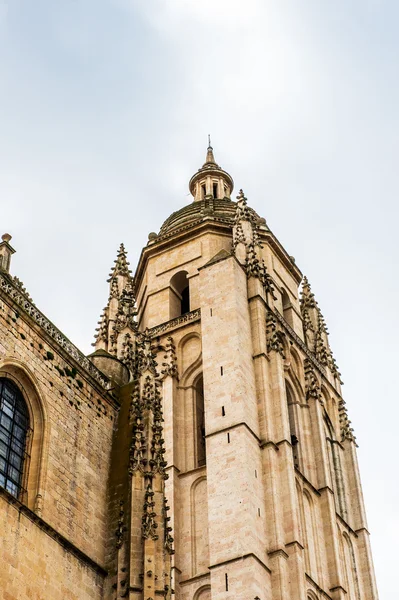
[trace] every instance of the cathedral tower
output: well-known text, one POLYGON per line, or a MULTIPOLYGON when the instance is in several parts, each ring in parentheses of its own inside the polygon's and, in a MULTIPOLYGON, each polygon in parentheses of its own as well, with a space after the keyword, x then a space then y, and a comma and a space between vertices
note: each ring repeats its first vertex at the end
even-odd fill
MULTIPOLYGON (((189 181, 193 202, 171 215, 143 249, 133 282, 138 312, 133 328, 143 333, 159 367, 154 367, 162 399, 165 483, 161 488, 167 495, 174 540, 174 553, 170 558, 172 585, 178 600, 267 599, 280 600, 319 598, 373 600, 377 598, 356 455, 356 442, 342 397, 340 375, 330 347, 324 319, 307 280, 266 224, 248 205, 242 189, 232 202, 233 180, 216 162, 209 144, 205 163, 189 181)), ((116 319, 111 317, 101 325, 97 348, 105 347, 123 361, 125 342, 114 335, 116 319)), ((141 438, 134 423, 133 443, 144 449, 147 437, 141 438)), ((132 520, 142 505, 142 501, 132 504, 132 520)), ((157 579, 161 582, 166 563, 162 560, 157 579)), ((145 490, 145 475, 141 476, 141 495, 145 490)), ((135 470, 142 455, 137 451, 135 470)), ((138 593, 131 598, 147 598, 138 593)), ((147 561, 143 548, 142 563, 147 561)))
POLYGON ((262 218, 248 204, 242 189, 233 201, 233 178, 217 164, 210 143, 204 164, 188 182, 193 201, 168 217, 158 233, 150 233, 133 277, 123 243, 109 278, 109 296, 98 326, 92 355, 85 357, 35 306, 20 281, 10 274, 11 237, 5 234, 0 248, 0 418, 4 420, 0 474, 0 521, 5 540, 3 564, 12 565, 0 577, 10 599, 156 600, 160 598, 183 600, 378 600, 356 454, 356 441, 341 390, 341 377, 331 349, 325 320, 309 283, 262 218))

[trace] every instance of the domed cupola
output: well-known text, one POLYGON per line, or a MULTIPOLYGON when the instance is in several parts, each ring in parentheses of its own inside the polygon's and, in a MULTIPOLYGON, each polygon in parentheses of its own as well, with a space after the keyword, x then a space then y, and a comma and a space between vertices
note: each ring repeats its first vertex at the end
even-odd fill
POLYGON ((206 160, 203 166, 190 178, 189 187, 190 191, 194 198, 194 201, 201 201, 208 198, 221 199, 225 198, 229 199, 233 190, 234 184, 232 177, 219 166, 215 161, 214 155, 209 136, 206 160))

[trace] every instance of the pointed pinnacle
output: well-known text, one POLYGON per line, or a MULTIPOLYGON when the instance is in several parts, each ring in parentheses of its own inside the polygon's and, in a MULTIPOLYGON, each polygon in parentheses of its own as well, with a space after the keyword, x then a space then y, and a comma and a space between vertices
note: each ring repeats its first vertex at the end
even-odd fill
POLYGON ((130 275, 131 271, 129 268, 130 263, 127 260, 127 253, 123 243, 121 243, 118 251, 116 260, 114 261, 115 265, 112 269, 110 274, 108 282, 110 282, 113 277, 117 275, 130 275))
POLYGON ((210 135, 208 135, 208 145, 206 159, 205 164, 216 164, 213 152, 213 148, 211 145, 210 135))

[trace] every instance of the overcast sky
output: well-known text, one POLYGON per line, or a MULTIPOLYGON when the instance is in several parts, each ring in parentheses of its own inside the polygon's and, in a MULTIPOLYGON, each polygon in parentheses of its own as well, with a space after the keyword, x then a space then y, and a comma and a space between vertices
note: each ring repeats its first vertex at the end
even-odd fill
POLYGON ((345 382, 343 390, 359 444, 359 458, 381 600, 391 600, 397 589, 397 541, 399 534, 397 351, 398 328, 398 178, 399 134, 398 33, 399 3, 395 0, 190 0, 0 0, 0 233, 10 232, 16 252, 11 269, 24 283, 39 308, 86 353, 90 352, 94 329, 108 295, 106 280, 121 240, 126 244, 133 270, 150 231, 158 231, 167 215, 189 202, 188 180, 205 159, 207 133, 211 133, 217 161, 234 177, 237 192, 240 187, 308 277, 329 326, 331 344, 345 382))

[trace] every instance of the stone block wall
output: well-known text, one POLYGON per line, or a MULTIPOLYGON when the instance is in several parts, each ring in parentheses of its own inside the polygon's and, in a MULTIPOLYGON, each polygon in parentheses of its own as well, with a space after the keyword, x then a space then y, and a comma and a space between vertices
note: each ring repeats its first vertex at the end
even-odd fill
MULTIPOLYGON (((108 485, 113 432, 118 406, 108 393, 27 315, 8 298, 0 299, 0 376, 10 378, 21 390, 29 409, 32 432, 27 449, 31 459, 25 461, 27 474, 22 484, 28 489, 21 499, 32 514, 37 515, 59 535, 100 567, 104 566, 108 523, 108 485)), ((102 581, 76 556, 72 557, 59 543, 55 537, 51 538, 32 520, 18 513, 14 506, 7 506, 7 494, 2 498, 1 517, 8 519, 4 535, 4 545, 0 548, 1 570, 0 580, 10 576, 16 585, 24 579, 27 598, 101 598, 102 581), (12 567, 7 567, 12 552, 12 567), (47 586, 40 596, 40 586, 47 586)), ((25 598, 22 592, 15 596, 11 598, 25 598)))
POLYGON ((43 527, 39 525, 6 498, 0 495, 0 527, 2 539, 1 550, 0 587, 0 597, 4 600, 99 600, 103 598, 103 585, 104 575, 80 558, 73 552, 64 546, 55 538, 53 533, 48 533, 43 527))

